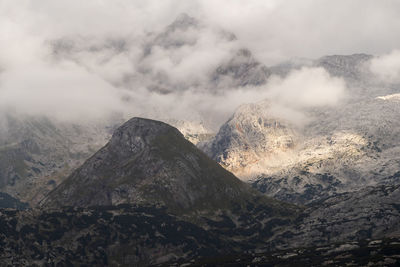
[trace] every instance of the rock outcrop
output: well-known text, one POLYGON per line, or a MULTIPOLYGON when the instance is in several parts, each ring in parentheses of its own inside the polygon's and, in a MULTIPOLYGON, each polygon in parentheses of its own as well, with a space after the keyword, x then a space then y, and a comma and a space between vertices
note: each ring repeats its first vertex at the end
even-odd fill
POLYGON ((202 149, 212 158, 239 177, 244 180, 253 178, 264 171, 267 165, 272 163, 283 152, 291 151, 296 145, 297 134, 292 124, 273 115, 270 111, 268 102, 260 102, 262 103, 244 105, 240 107, 234 114, 220 129, 216 136, 207 144, 203 145, 202 149))

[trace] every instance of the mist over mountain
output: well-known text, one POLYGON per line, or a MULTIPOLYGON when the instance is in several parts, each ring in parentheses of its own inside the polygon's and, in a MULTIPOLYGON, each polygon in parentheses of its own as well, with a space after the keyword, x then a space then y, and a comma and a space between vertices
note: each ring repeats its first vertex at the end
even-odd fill
POLYGON ((0 258, 4 265, 104 266, 147 265, 214 266, 220 264, 282 266, 302 265, 311 266, 352 264, 358 266, 398 266, 399 262, 400 95, 399 2, 392 0, 379 2, 371 0, 339 1, 318 0, 218 1, 205 0, 127 1, 13 1, 0 1, 0 258))
MULTIPOLYGON (((392 12, 396 7, 397 3, 372 8, 371 2, 361 5, 365 12, 360 12, 357 23, 363 23, 366 33, 362 36, 354 35, 338 50, 341 38, 317 38, 313 35, 330 35, 332 31, 323 31, 325 24, 320 22, 323 16, 310 19, 307 15, 311 8, 323 14, 327 12, 337 15, 333 23, 345 35, 349 35, 351 28, 342 26, 343 21, 349 20, 348 14, 341 11, 342 3, 335 5, 307 1, 297 16, 289 16, 296 6, 286 1, 264 3, 256 2, 243 5, 231 5, 231 13, 220 16, 216 12, 222 4, 206 1, 187 3, 179 1, 167 1, 161 5, 151 1, 142 5, 121 1, 112 8, 106 10, 93 3, 87 3, 79 8, 80 14, 74 13, 77 2, 53 4, 47 1, 33 6, 26 1, 17 7, 11 3, 5 2, 2 9, 2 39, 7 40, 1 49, 0 64, 2 70, 0 104, 1 109, 12 109, 20 113, 42 115, 76 123, 86 119, 97 120, 118 113, 126 120, 134 115, 164 120, 168 118, 203 121, 216 131, 240 104, 256 102, 267 97, 269 90, 279 91, 279 85, 271 84, 272 89, 263 87, 273 72, 270 67, 295 57, 317 58, 329 54, 348 54, 364 52, 376 54, 388 53, 395 48, 391 32, 396 32, 397 23, 390 24, 393 30, 388 30, 387 23, 375 22, 372 27, 370 18, 384 13, 388 22, 396 17, 392 12), (298 24, 297 36, 284 34, 284 29, 294 23, 298 24), (373 45, 367 49, 355 45, 373 39, 373 45), (306 42, 315 47, 320 49, 306 49, 306 42), (71 12, 75 14, 73 20, 66 19, 71 12), (374 36, 379 31, 379 43, 374 36), (307 27, 312 21, 316 27, 307 27), (267 26, 257 28, 257 24, 267 26), (261 14, 274 14, 267 17, 261 14), (151 12, 154 16, 145 16, 151 12), (177 6, 172 10, 169 6, 177 6)), ((284 97, 283 102, 294 95, 290 90, 284 97)), ((325 67, 322 59, 318 66, 325 67)), ((310 70, 310 77, 315 76, 314 72, 310 70)))
MULTIPOLYGON (((396 184, 399 160, 397 155, 399 127, 397 118, 399 113, 397 98, 398 85, 388 81, 377 80, 370 71, 371 62, 378 59, 364 54, 357 54, 346 56, 327 56, 314 61, 302 63, 309 67, 314 65, 322 67, 332 78, 341 77, 341 81, 346 83, 346 89, 343 98, 331 105, 327 102, 322 105, 296 107, 296 102, 290 102, 286 111, 291 110, 291 117, 285 116, 276 106, 283 101, 262 101, 241 106, 223 126, 212 140, 201 144, 202 148, 213 158, 242 179, 252 181, 253 186, 270 196, 283 200, 302 204, 318 200, 332 194, 357 190, 361 186, 384 184, 396 184)), ((277 68, 283 73, 283 69, 293 68, 295 72, 284 74, 288 84, 291 76, 302 68, 298 62, 292 65, 288 63, 277 68)), ((311 94, 305 98, 310 104, 315 94, 311 94)), ((317 84, 317 80, 313 80, 311 84, 317 84)), ((323 103, 320 98, 316 103, 323 103)), ((334 99, 325 94, 329 100, 334 99)), ((297 95, 297 106, 300 100, 297 95)), ((300 91, 306 93, 307 88, 300 91)), ((285 97, 286 102, 291 98, 285 97)), ((296 88, 292 85, 288 88, 296 88)))

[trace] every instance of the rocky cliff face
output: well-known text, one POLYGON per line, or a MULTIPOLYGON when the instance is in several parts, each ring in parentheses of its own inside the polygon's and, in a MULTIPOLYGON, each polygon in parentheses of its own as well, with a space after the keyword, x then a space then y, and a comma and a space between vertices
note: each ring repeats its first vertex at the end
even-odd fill
POLYGON ((203 145, 203 148, 209 156, 218 162, 227 169, 235 174, 244 180, 253 178, 265 169, 266 165, 278 164, 275 158, 284 152, 292 151, 297 144, 297 135, 293 126, 289 123, 273 115, 269 108, 270 103, 266 102, 246 105, 241 106, 229 120, 221 127, 218 133, 210 143, 203 145))
POLYGON ((314 119, 302 129, 298 128, 286 123, 283 119, 268 115, 269 108, 263 104, 253 104, 240 108, 230 120, 222 126, 215 138, 209 143, 200 147, 205 151, 215 160, 243 180, 251 180, 254 187, 268 195, 287 201, 304 204, 318 199, 326 195, 355 190, 362 186, 373 185, 381 183, 396 183, 396 175, 399 171, 399 159, 398 155, 400 126, 397 117, 400 112, 400 107, 396 101, 391 98, 376 98, 343 105, 338 109, 333 109, 309 111, 309 117, 314 119), (264 122, 272 121, 272 123, 260 125, 259 121, 264 122))
MULTIPOLYGON (((311 202, 327 195, 356 190, 363 186, 379 184, 397 183, 394 178, 399 170, 399 156, 398 158, 400 125, 397 118, 400 113, 400 107, 392 87, 378 85, 365 78, 368 74, 364 68, 371 56, 362 54, 347 56, 328 56, 307 64, 311 66, 322 66, 333 76, 341 77, 349 83, 348 98, 334 107, 306 108, 301 111, 309 120, 299 128, 291 125, 281 116, 274 115, 270 106, 262 102, 242 106, 221 128, 215 138, 208 143, 199 146, 222 165, 244 180, 252 180, 253 186, 268 195, 283 200, 302 204, 311 202), (275 122, 261 125, 262 121, 270 121, 275 122)), ((297 66, 286 65, 289 69, 297 66)))

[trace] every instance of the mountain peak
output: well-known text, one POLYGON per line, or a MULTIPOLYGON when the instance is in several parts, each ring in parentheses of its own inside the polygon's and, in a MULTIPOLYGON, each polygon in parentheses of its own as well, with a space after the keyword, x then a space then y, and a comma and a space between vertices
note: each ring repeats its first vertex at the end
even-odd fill
POLYGON ((243 180, 252 179, 261 173, 265 173, 269 168, 274 169, 273 164, 281 165, 278 155, 286 151, 290 150, 295 146, 297 137, 294 127, 291 123, 274 115, 270 102, 263 101, 258 103, 246 104, 239 107, 234 114, 220 129, 216 136, 206 145, 204 149, 211 157, 243 180))
POLYGON ((144 118, 134 117, 125 123, 114 132, 110 141, 110 146, 121 146, 121 152, 123 151, 135 153, 146 146, 150 145, 154 138, 170 132, 178 136, 180 135, 183 137, 181 133, 175 128, 167 124, 162 122, 144 118))
POLYGON ((172 24, 169 25, 172 26, 195 26, 198 24, 198 20, 195 18, 190 16, 186 13, 182 13, 178 15, 172 24))
POLYGON ((122 204, 141 204, 164 205, 174 212, 188 212, 202 210, 223 209, 229 207, 233 202, 237 203, 251 201, 258 195, 249 187, 208 157, 187 140, 183 136, 177 129, 162 122, 140 118, 132 118, 115 131, 109 143, 90 158, 58 187, 50 193, 42 204, 47 207, 76 206, 82 207, 115 205, 122 204))
POLYGON ((186 30, 191 27, 196 27, 199 25, 199 21, 196 18, 192 17, 185 13, 180 13, 176 18, 168 27, 168 30, 173 31, 177 30, 178 29, 182 30, 186 30))

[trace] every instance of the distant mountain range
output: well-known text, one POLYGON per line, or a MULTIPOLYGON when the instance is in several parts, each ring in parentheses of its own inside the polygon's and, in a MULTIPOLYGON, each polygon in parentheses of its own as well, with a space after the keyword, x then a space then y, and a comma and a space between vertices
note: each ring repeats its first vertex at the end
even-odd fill
POLYGON ((0 256, 9 264, 30 264, 34 263, 115 265, 127 262, 138 264, 164 264, 171 262, 242 253, 246 251, 264 253, 278 249, 292 250, 302 246, 326 246, 334 242, 351 242, 368 238, 380 239, 393 236, 399 231, 398 186, 383 186, 335 196, 314 204, 305 209, 269 198, 252 189, 209 158, 192 144, 176 129, 162 122, 137 118, 133 118, 117 129, 109 143, 97 152, 50 193, 41 204, 41 208, 29 211, 2 210, 0 214, 3 229, 0 235, 3 244, 0 256))

